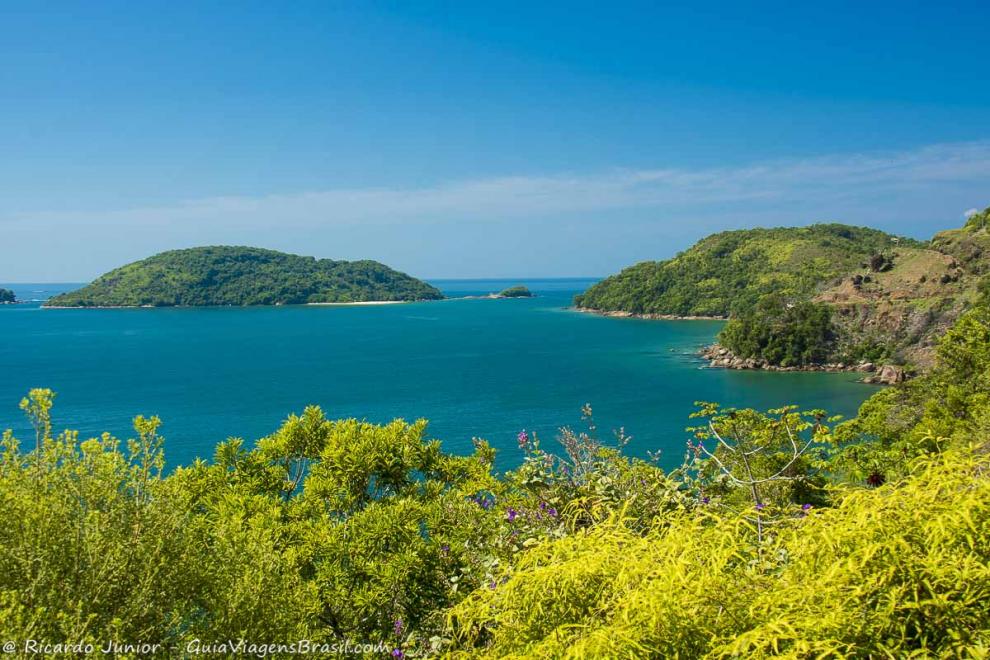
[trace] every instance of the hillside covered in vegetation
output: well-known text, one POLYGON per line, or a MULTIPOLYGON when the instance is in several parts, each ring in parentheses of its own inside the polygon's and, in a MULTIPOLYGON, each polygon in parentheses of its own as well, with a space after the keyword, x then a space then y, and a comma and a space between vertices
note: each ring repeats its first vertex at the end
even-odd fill
POLYGON ((578 307, 603 311, 620 311, 640 314, 725 317, 752 307, 766 294, 800 298, 810 297, 825 283, 851 271, 875 254, 892 246, 896 238, 878 230, 834 224, 822 224, 797 228, 753 229, 722 232, 705 238, 689 249, 666 261, 642 262, 596 284, 574 299, 578 307))
POLYGON ((963 228, 940 233, 927 244, 873 230, 839 225, 815 225, 803 228, 761 229, 727 232, 710 236, 669 261, 641 263, 595 285, 574 300, 579 307, 608 312, 627 312, 649 316, 718 316, 730 318, 718 341, 738 359, 751 363, 790 367, 831 363, 893 363, 924 371, 932 365, 936 341, 977 298, 983 277, 990 271, 989 210, 971 216, 963 228))
POLYGON ((8 303, 12 303, 16 302, 16 297, 15 293, 11 290, 3 288, 0 288, 0 304, 8 303))
POLYGON ((562 428, 557 446, 520 430, 520 467, 497 476, 491 446, 477 439, 473 456, 451 455, 429 437, 425 421, 385 424, 329 419, 312 406, 251 446, 237 438, 219 444, 213 458, 165 472, 158 418, 136 417, 132 441, 56 432, 52 391, 33 389, 21 404, 36 432, 19 440, 8 430, 0 445, 0 637, 23 650, 26 636, 54 643, 155 642, 162 656, 193 655, 199 639, 287 645, 247 650, 248 655, 298 655, 300 640, 324 657, 347 642, 369 644, 366 657, 980 657, 990 645, 990 353, 990 307, 979 301, 940 340, 935 367, 924 377, 878 392, 847 422, 788 407, 762 412, 699 404, 683 465, 672 473, 622 452, 626 437, 601 441, 586 407, 587 432, 562 428))
POLYGON ((143 306, 234 306, 377 301, 406 301, 440 299, 444 295, 435 287, 374 261, 338 261, 293 255, 265 249, 246 247, 214 246, 169 251, 110 271, 82 289, 53 297, 45 305, 67 307, 143 306))

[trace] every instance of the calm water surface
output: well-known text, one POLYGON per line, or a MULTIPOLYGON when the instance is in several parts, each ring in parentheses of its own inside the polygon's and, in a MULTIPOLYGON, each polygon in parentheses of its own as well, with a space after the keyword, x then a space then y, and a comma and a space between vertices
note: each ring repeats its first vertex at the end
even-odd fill
MULTIPOLYGON (((693 353, 717 334, 720 322, 611 319, 568 311, 571 298, 594 280, 539 280, 433 281, 450 296, 484 294, 524 281, 539 297, 522 300, 458 300, 369 307, 325 307, 50 310, 31 304, 0 306, 0 428, 12 428, 24 439, 30 432, 16 404, 31 386, 56 389, 55 426, 77 428, 87 437, 106 430, 126 438, 134 414, 160 415, 170 465, 210 456, 217 441, 236 436, 252 440, 272 432, 286 415, 314 402, 330 415, 384 422, 397 417, 430 419, 429 431, 450 451, 469 452, 472 437, 484 437, 500 450, 500 466, 511 467, 517 460, 515 435, 524 428, 550 439, 561 425, 579 426, 581 404, 591 402, 601 431, 623 426, 633 437, 629 450, 640 455, 660 449, 667 467, 680 463, 694 400, 767 408, 793 403, 849 416, 874 389, 855 382, 852 374, 738 372, 705 368, 693 353)), ((21 299, 41 299, 75 285, 10 285, 21 299)))

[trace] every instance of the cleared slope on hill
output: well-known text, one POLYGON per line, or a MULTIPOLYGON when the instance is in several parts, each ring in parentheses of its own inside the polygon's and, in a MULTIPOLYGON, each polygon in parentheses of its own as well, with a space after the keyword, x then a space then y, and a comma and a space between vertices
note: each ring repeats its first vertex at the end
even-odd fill
POLYGON ((901 246, 889 253, 886 267, 880 270, 862 268, 833 283, 813 299, 835 308, 834 319, 845 345, 873 346, 883 347, 889 360, 923 369, 930 367, 936 342, 965 310, 971 307, 981 295, 981 288, 990 269, 990 208, 972 216, 962 228, 940 232, 924 248, 901 246))

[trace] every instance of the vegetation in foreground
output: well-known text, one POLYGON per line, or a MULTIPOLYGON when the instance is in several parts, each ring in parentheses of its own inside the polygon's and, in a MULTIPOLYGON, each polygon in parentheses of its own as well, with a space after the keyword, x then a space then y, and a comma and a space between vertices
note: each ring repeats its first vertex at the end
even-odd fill
POLYGON ((700 404, 682 467, 670 473, 621 452, 628 437, 602 442, 586 408, 587 432, 562 430, 557 451, 524 431, 519 433, 520 468, 500 476, 493 474, 493 450, 480 439, 472 456, 451 456, 426 435, 426 422, 377 424, 329 419, 313 406, 249 448, 240 438, 219 444, 213 462, 200 461, 164 475, 159 419, 136 417, 134 439, 123 443, 109 435, 83 440, 74 432, 53 430, 51 391, 34 389, 21 404, 37 432, 24 442, 5 432, 0 457, 0 638, 83 642, 152 640, 180 650, 192 639, 212 640, 384 642, 394 656, 513 657, 971 657, 990 651, 990 337, 990 308, 982 303, 962 317, 940 342, 937 367, 917 380, 878 392, 848 423, 787 407, 765 413, 700 404))
POLYGON ((103 275, 84 288, 50 298, 45 306, 80 307, 136 306, 233 306, 443 299, 443 294, 435 287, 373 261, 337 261, 292 255, 265 249, 245 247, 213 246, 170 251, 121 267, 103 275))

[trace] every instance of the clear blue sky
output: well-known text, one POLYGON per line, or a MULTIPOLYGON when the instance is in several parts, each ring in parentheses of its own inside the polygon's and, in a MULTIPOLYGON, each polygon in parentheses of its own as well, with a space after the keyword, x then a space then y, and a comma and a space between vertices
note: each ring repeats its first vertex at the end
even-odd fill
POLYGON ((876 2, 682 3, 497 3, 173 2, 3 2, 0 10, 0 281, 83 281, 119 264, 169 248, 206 244, 250 244, 333 258, 375 258, 422 277, 605 275, 637 260, 668 257, 713 230, 832 221, 871 225, 919 237, 962 223, 965 211, 990 205, 989 3, 876 2))

